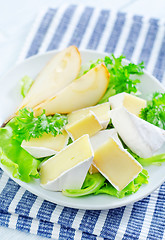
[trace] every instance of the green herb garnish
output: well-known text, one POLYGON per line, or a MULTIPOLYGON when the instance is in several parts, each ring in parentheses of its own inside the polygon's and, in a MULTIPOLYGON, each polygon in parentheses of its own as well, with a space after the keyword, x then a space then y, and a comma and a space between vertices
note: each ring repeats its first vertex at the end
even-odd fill
POLYGON ((21 88, 21 94, 23 97, 24 98, 27 94, 31 87, 34 81, 33 79, 28 76, 24 76, 21 80, 20 82, 21 88))
POLYGON ((103 59, 99 59, 95 62, 90 65, 89 69, 85 70, 83 74, 87 73, 88 71, 96 66, 101 63, 104 63, 108 70, 110 74, 110 79, 108 87, 105 94, 99 102, 99 103, 103 103, 108 101, 109 97, 110 97, 116 94, 123 92, 135 94, 138 92, 137 85, 140 81, 139 79, 135 78, 137 74, 138 75, 143 75, 144 63, 142 62, 136 65, 136 64, 130 63, 127 65, 122 65, 122 60, 126 57, 122 56, 118 57, 120 58, 116 58, 113 54, 109 57, 107 56, 103 59))
POLYGON ((142 109, 140 115, 141 118, 151 123, 152 124, 165 130, 165 93, 161 93, 157 92, 153 94, 152 100, 148 101, 147 102, 147 107, 142 109))
POLYGON ((19 110, 19 114, 12 120, 13 124, 13 138, 18 140, 20 141, 24 140, 29 141, 31 137, 32 138, 38 138, 44 134, 42 133, 50 133, 55 136, 62 133, 60 132, 67 123, 67 116, 56 113, 55 115, 51 116, 46 116, 44 110, 43 113, 39 116, 34 118, 34 114, 32 109, 28 110, 27 108, 22 108, 24 109, 19 110))

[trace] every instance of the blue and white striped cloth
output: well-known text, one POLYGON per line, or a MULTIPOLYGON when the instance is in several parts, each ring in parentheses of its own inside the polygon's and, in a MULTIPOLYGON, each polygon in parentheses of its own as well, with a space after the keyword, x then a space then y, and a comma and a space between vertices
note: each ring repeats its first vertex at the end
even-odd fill
MULTIPOLYGON (((118 240, 123 239, 165 239, 165 183, 158 189, 149 196, 142 200, 128 206, 110 210, 94 211, 74 209, 60 206, 44 200, 27 191, 21 187, 0 170, 0 225, 55 239, 114 239, 118 240)), ((157 19, 147 19, 141 16, 133 16, 118 12, 117 13, 106 9, 102 10, 89 7, 70 5, 68 6, 63 6, 57 9, 47 9, 41 13, 36 21, 19 58, 20 61, 27 57, 43 52, 54 49, 61 49, 69 45, 75 45, 81 49, 96 49, 100 51, 112 52, 117 56, 123 54, 130 60, 137 62, 144 61, 147 69, 150 72, 162 82, 165 83, 165 23, 157 19)))

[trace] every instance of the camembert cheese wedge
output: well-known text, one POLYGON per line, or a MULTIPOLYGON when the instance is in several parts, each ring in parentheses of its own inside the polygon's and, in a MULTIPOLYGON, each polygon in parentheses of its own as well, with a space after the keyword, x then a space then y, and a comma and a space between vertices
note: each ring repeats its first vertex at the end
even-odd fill
POLYGON ((112 110, 111 111, 111 117, 113 125, 124 142, 132 151, 142 158, 146 158, 151 157, 151 156, 157 154, 162 153, 164 152, 165 142, 165 130, 163 130, 148 122, 140 118, 129 112, 123 107, 112 110))
MULTIPOLYGON (((99 132, 95 135, 90 138, 91 144, 94 151, 97 150, 98 147, 100 147, 100 145, 106 142, 109 138, 113 137, 118 143, 118 144, 122 146, 122 144, 119 138, 118 139, 117 131, 114 129, 106 129, 108 130, 103 130, 99 132)), ((99 170, 92 164, 89 169, 89 173, 92 174, 99 172, 99 170)))
POLYGON ((78 121, 85 116, 91 111, 95 114, 101 125, 102 125, 103 129, 107 129, 106 128, 110 120, 110 104, 108 101, 107 103, 99 104, 95 106, 90 107, 81 109, 73 112, 69 114, 68 115, 68 122, 71 123, 75 123, 73 122, 78 121))
POLYGON ((41 165, 40 173, 41 177, 40 179, 41 181, 41 186, 46 189, 54 191, 61 191, 67 189, 79 189, 81 188, 84 181, 89 168, 92 162, 94 154, 91 145, 89 138, 90 137, 86 134, 81 137, 71 144, 66 147, 61 151, 54 156, 49 159, 41 165))
POLYGON ((143 99, 127 93, 123 92, 109 98, 109 102, 112 109, 115 109, 123 106, 124 107, 130 112, 133 114, 136 114, 134 115, 139 116, 141 109, 146 107, 147 103, 146 100, 143 99))
POLYGON ((36 158, 38 158, 50 156, 55 154, 60 151, 66 146, 68 142, 69 136, 65 130, 64 131, 63 129, 62 134, 58 134, 55 138, 52 134, 44 134, 39 138, 32 138, 28 141, 26 141, 24 140, 21 145, 22 149, 23 148, 33 156, 36 158))
POLYGON ((65 129, 68 133, 72 139, 73 140, 75 140, 82 136, 82 135, 87 134, 90 136, 92 136, 98 132, 102 129, 102 126, 93 112, 90 111, 86 116, 84 116, 79 120, 72 123, 67 124, 65 127, 65 129))
POLYGON ((95 150, 94 155, 93 164, 111 184, 119 191, 120 191, 126 187, 131 181, 135 179, 142 170, 142 166, 121 146, 115 141, 113 137, 110 137, 106 142, 102 144, 95 150))

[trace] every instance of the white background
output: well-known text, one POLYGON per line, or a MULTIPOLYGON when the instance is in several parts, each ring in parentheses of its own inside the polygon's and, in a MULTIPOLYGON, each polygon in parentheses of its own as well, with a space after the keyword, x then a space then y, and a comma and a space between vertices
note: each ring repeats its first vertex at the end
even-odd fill
MULTIPOLYGON (((4 0, 0 0, 0 77, 2 77, 16 62, 29 32, 36 17, 42 8, 47 7, 54 7, 59 5, 72 3, 77 4, 93 6, 104 8, 108 8, 118 10, 125 12, 136 14, 143 15, 156 18, 165 18, 165 0, 4 0)), ((3 240, 31 240, 46 239, 35 235, 29 234, 6 228, 0 226, 0 239, 3 240)))

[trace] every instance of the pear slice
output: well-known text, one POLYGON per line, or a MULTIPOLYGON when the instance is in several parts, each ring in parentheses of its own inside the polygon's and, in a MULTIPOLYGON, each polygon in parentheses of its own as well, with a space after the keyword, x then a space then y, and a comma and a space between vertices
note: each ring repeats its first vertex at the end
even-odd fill
POLYGON ((49 98, 55 96, 57 92, 64 88, 72 81, 78 76, 80 70, 81 64, 81 57, 78 49, 74 46, 70 46, 57 54, 53 57, 41 71, 36 78, 31 88, 21 104, 20 108, 29 107, 33 108, 39 104, 43 102, 49 98))
POLYGON ((40 115, 42 112, 44 108, 46 112, 46 115, 52 115, 56 113, 66 114, 76 110, 94 105, 101 99, 105 92, 108 86, 109 80, 109 74, 108 70, 105 65, 101 63, 78 79, 76 79, 66 87, 51 98, 37 106, 33 109, 36 116, 40 115))

